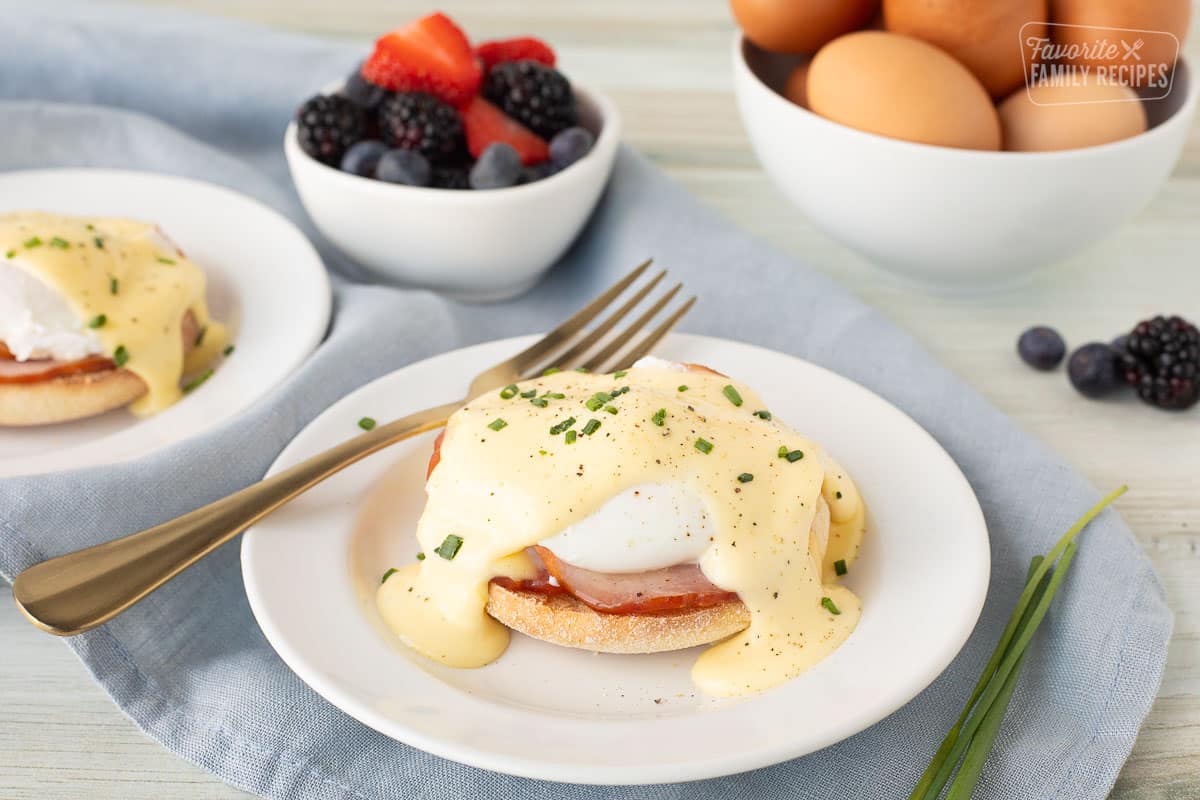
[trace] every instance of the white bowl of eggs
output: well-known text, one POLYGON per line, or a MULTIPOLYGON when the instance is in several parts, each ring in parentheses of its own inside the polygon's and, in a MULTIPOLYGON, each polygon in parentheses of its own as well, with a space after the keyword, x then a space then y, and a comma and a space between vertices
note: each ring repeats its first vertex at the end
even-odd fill
POLYGON ((882 0, 849 0, 799 4, 776 0, 732 0, 734 12, 745 33, 734 38, 734 89, 749 139, 766 172, 788 198, 829 235, 894 273, 940 287, 977 288, 1011 283, 1042 266, 1061 260, 1105 236, 1148 204, 1178 161, 1195 113, 1200 87, 1176 52, 1188 22, 1189 0, 1164 0, 1151 12, 1102 0, 1061 0, 988 4, 933 0, 882 0), (1092 51, 1072 64, 1063 56, 1036 74, 1056 80, 1026 82, 1038 40, 1044 39, 1043 53, 1075 36, 1097 37, 1120 28, 1140 28, 1139 63, 1166 63, 1165 71, 1143 73, 1133 88, 1078 69, 1092 51))

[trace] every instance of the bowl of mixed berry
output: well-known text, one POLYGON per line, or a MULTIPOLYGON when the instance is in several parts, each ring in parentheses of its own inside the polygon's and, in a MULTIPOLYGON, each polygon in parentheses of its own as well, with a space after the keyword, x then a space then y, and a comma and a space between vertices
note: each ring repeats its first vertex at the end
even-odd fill
POLYGON ((314 224, 335 246, 385 280, 437 290, 465 300, 498 300, 526 291, 565 252, 591 215, 612 170, 619 143, 619 116, 610 100, 571 82, 559 68, 553 48, 531 36, 475 43, 445 14, 434 13, 389 32, 377 40, 373 51, 348 77, 301 103, 285 134, 284 149, 295 186, 314 224))

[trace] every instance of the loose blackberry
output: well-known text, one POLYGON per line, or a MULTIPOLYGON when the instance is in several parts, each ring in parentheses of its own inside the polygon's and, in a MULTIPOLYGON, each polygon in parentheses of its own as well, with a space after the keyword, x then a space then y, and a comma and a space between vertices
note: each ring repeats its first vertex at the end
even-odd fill
POLYGON ((470 167, 466 165, 439 166, 434 168, 430 185, 436 188, 459 190, 465 190, 470 188, 468 175, 470 167))
POLYGON ((414 91, 413 93, 398 93, 384 99, 378 110, 378 124, 381 138, 392 147, 416 151, 435 164, 453 162, 462 158, 465 151, 465 143, 462 120, 454 108, 429 94, 414 91))
POLYGON ((365 138, 367 131, 367 116, 364 110, 346 97, 335 95, 318 95, 309 99, 299 107, 296 114, 298 142, 302 150, 317 160, 332 166, 337 166, 348 147, 365 138))
POLYGON ((1141 322, 1128 334, 1125 351, 1119 359, 1124 381, 1134 387, 1142 401, 1163 409, 1178 410, 1189 408, 1200 400, 1200 333, 1195 325, 1178 316, 1166 317, 1161 315, 1141 322))
POLYGON ((486 74, 482 87, 483 96, 527 128, 547 140, 559 132, 576 124, 577 120, 576 102, 569 82, 561 72, 532 60, 499 63, 486 74))

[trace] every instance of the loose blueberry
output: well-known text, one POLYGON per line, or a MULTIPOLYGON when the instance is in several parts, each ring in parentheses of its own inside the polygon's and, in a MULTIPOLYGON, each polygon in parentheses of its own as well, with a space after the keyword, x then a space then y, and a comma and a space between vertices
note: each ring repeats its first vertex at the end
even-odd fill
POLYGON ((349 148, 343 156, 340 166, 341 170, 350 173, 365 177, 374 177, 379 161, 387 150, 386 145, 376 140, 366 140, 355 144, 349 148))
POLYGON ((357 105, 367 110, 373 110, 377 108, 387 94, 386 90, 366 80, 357 68, 347 78, 340 93, 357 105))
POLYGON ((425 157, 413 151, 401 149, 393 149, 384 153, 376 166, 375 177, 382 181, 421 187, 429 185, 432 175, 431 166, 425 157))
POLYGON ((515 185, 521 177, 522 166, 520 157, 513 146, 497 141, 486 148, 469 172, 469 184, 474 189, 493 189, 509 187, 515 185))
POLYGON ((1020 337, 1017 344, 1017 350, 1020 357, 1029 365, 1040 370, 1050 370, 1057 366, 1063 359, 1066 353, 1066 345, 1061 335, 1053 329, 1045 326, 1036 326, 1025 331, 1020 337))
POLYGON ((549 160, 525 167, 521 171, 519 183, 526 184, 536 182, 555 174, 558 170, 549 160))
POLYGON ((1100 342, 1093 342, 1082 346, 1072 353, 1067 368, 1070 381, 1076 390, 1089 398, 1098 398, 1110 393, 1120 385, 1116 354, 1108 344, 1100 342))
POLYGON ((1119 355, 1126 354, 1128 350, 1129 336, 1128 334, 1123 334, 1114 338, 1111 342, 1111 348, 1119 355))
POLYGON ((581 127, 576 126, 564 130, 554 136, 549 143, 549 156, 554 165, 561 169, 567 167, 585 156, 590 150, 594 143, 594 137, 591 132, 581 127))

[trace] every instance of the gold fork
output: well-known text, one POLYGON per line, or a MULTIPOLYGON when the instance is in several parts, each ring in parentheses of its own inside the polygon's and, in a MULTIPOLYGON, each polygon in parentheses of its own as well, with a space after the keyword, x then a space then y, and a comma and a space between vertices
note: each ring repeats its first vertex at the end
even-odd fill
POLYGON ((221 545, 321 481, 365 457, 395 443, 444 425, 451 414, 475 396, 539 375, 550 366, 606 371, 627 367, 650 352, 696 302, 692 296, 634 344, 632 340, 662 312, 683 287, 677 283, 620 332, 591 353, 624 317, 640 305, 667 274, 659 272, 593 328, 584 330, 643 276, 651 262, 647 260, 547 335, 517 355, 482 372, 471 382, 467 398, 406 416, 362 434, 231 495, 152 528, 37 564, 16 576, 12 593, 20 609, 37 627, 60 636, 79 634, 112 619, 221 545))

